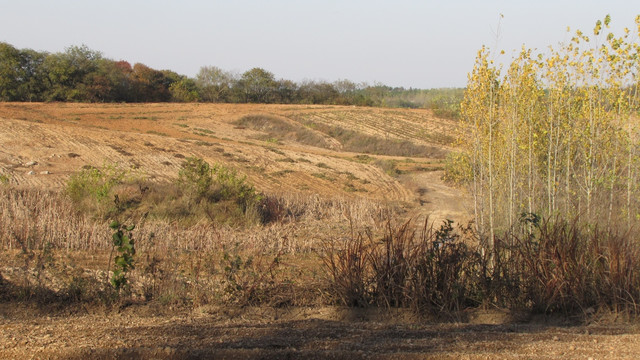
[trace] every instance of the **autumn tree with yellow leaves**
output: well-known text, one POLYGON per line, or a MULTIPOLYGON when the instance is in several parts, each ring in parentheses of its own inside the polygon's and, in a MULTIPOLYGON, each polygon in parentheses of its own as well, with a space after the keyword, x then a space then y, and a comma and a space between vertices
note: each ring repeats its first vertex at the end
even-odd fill
POLYGON ((525 47, 505 65, 498 66, 488 48, 483 47, 478 53, 461 106, 462 120, 466 128, 463 157, 469 161, 457 163, 469 167, 465 170, 449 166, 459 174, 467 174, 466 180, 473 198, 475 219, 478 232, 490 248, 495 234, 514 228, 521 216, 561 217, 610 228, 629 229, 640 219, 640 189, 637 184, 640 174, 640 155, 638 142, 640 99, 640 44, 631 40, 640 38, 640 16, 636 17, 636 32, 626 29, 620 37, 610 32, 610 16, 597 22, 592 36, 576 31, 570 41, 536 55, 525 47))

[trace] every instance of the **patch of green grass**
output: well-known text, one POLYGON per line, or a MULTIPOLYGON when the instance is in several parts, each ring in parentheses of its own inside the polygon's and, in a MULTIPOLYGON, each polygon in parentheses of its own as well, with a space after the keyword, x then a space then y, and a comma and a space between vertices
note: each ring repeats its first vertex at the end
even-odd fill
POLYGON ((360 163, 368 164, 374 160, 376 159, 366 154, 362 154, 354 156, 353 160, 360 163))
POLYGON ((154 116, 148 117, 150 116, 136 116, 132 118, 136 120, 150 120, 154 121, 158 120, 158 117, 154 116))
POLYGON ((245 166, 245 168, 248 170, 254 171, 258 173, 263 173, 267 170, 264 167, 260 166, 253 165, 245 166))
POLYGON ((346 175, 347 179, 351 181, 355 180, 359 180, 358 179, 353 173, 347 171, 339 173, 342 174, 346 175))
POLYGON ((152 134, 162 136, 170 136, 167 134, 162 132, 151 130, 150 130, 145 133, 152 134))
POLYGON ((286 154, 282 151, 273 147, 263 147, 266 149, 270 151, 279 155, 285 156, 286 154))
POLYGON ((373 162, 375 166, 383 170, 386 174, 390 176, 395 177, 401 174, 401 172, 397 167, 397 161, 394 160, 378 159, 373 162))
POLYGON ((367 192, 367 190, 363 188, 357 188, 354 184, 350 183, 346 183, 343 188, 344 191, 349 192, 367 192))
POLYGON ((297 162, 295 160, 288 157, 283 158, 277 159, 275 160, 278 162, 282 162, 293 163, 297 162))
POLYGON ((332 182, 336 182, 336 178, 330 176, 324 173, 313 173, 311 175, 317 178, 325 180, 332 182))
POLYGON ((322 162, 320 162, 316 164, 317 167, 327 169, 331 169, 328 165, 322 162))
POLYGON ((272 175, 277 177, 281 177, 294 172, 294 171, 289 169, 285 169, 285 170, 278 171, 273 173, 272 175))
POLYGON ((209 135, 211 134, 215 134, 215 132, 209 129, 201 128, 194 128, 194 133, 195 131, 200 132, 209 135))

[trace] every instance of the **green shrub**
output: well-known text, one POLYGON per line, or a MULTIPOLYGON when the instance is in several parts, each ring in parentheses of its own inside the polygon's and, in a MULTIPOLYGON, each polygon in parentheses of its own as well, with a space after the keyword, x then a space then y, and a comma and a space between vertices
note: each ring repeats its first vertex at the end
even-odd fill
POLYGON ((194 201, 198 202, 207 195, 213 183, 212 169, 208 163, 201 158, 189 157, 186 160, 178 174, 178 184, 187 195, 194 201))
POLYGON ((170 183, 161 183, 149 182, 129 175, 128 171, 121 170, 112 165, 101 168, 88 167, 71 176, 67 184, 66 192, 73 202, 78 212, 86 213, 98 218, 127 218, 135 220, 145 217, 177 221, 184 225, 191 225, 203 219, 208 219, 215 222, 237 226, 263 223, 269 214, 263 214, 263 196, 247 181, 245 176, 241 176, 234 170, 218 164, 211 165, 201 158, 189 157, 184 163, 178 174, 178 179, 170 183))
POLYGON ((258 193, 254 187, 246 181, 246 176, 241 176, 234 170, 219 164, 210 165, 201 158, 192 157, 187 159, 179 173, 178 184, 189 200, 197 206, 188 211, 193 211, 199 209, 208 216, 210 220, 237 225, 260 222, 262 217, 258 208, 263 199, 262 195, 258 193))
POLYGON ((97 168, 90 166, 85 166, 81 171, 76 173, 71 176, 66 185, 66 193, 74 203, 80 212, 89 212, 104 217, 118 210, 118 201, 115 195, 114 191, 116 187, 130 180, 128 171, 120 169, 114 164, 105 165, 101 168, 97 168))

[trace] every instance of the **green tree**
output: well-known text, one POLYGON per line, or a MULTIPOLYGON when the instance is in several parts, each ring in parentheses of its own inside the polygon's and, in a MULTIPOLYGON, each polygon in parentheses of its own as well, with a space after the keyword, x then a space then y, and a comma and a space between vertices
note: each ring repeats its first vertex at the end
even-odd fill
POLYGON ((45 69, 49 85, 45 96, 46 100, 55 101, 86 101, 90 100, 91 96, 88 89, 91 83, 91 76, 98 68, 98 61, 102 59, 101 53, 94 51, 84 45, 68 47, 64 53, 50 54, 45 60, 43 65, 45 69))
POLYGON ((6 43, 0 43, 0 100, 5 101, 14 101, 18 99, 19 91, 19 80, 21 76, 21 66, 20 51, 11 45, 6 43))
POLYGON ((236 80, 234 75, 231 73, 214 66, 205 66, 200 68, 195 80, 201 99, 208 102, 225 102, 230 100, 231 90, 236 80))
POLYGON ((242 102, 255 103, 270 103, 275 102, 277 94, 278 85, 273 74, 261 68, 253 68, 242 75, 236 86, 237 86, 239 93, 242 102))
POLYGON ((191 79, 184 77, 181 80, 174 82, 170 85, 169 90, 171 94, 172 101, 177 102, 195 102, 199 100, 199 96, 195 82, 191 79))
POLYGON ((299 88, 299 95, 301 103, 316 104, 331 104, 336 102, 340 95, 333 84, 324 82, 304 81, 299 88))
POLYGON ((28 49, 23 49, 21 52, 21 67, 22 71, 20 85, 18 90, 19 94, 18 100, 23 101, 41 101, 47 89, 46 74, 45 69, 43 65, 48 54, 28 49))

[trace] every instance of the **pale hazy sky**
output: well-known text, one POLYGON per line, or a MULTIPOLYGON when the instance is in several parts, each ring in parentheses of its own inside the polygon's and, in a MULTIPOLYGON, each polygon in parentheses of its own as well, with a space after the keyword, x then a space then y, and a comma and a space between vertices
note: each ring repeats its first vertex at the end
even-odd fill
POLYGON ((17 47, 58 53, 71 45, 85 45, 111 59, 142 63, 157 69, 168 69, 193 77, 203 65, 211 65, 241 73, 253 67, 262 67, 274 73, 276 77, 299 81, 306 79, 333 81, 339 79, 416 88, 465 87, 467 73, 471 70, 477 51, 483 44, 510 52, 524 44, 531 48, 543 49, 567 39, 566 28, 581 29, 590 34, 596 20, 610 13, 614 31, 619 35, 623 27, 635 28, 634 18, 640 11, 640 0, 536 0, 532 1, 480 0, 386 0, 245 0, 225 1, 183 0, 179 1, 107 0, 0 0, 0 40, 17 47), (505 15, 500 24, 500 35, 496 36, 500 13, 505 15))

